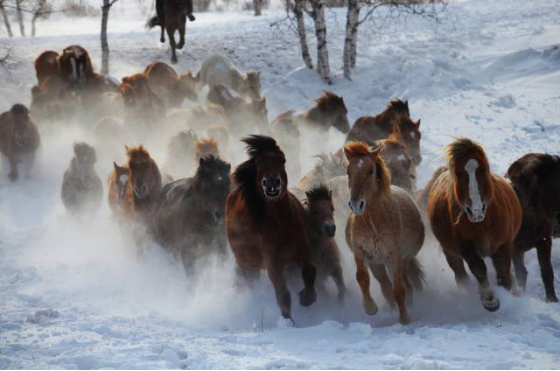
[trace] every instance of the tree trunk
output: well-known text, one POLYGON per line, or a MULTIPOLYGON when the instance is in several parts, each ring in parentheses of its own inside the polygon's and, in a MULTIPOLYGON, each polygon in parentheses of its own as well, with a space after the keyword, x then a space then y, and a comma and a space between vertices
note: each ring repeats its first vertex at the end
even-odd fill
POLYGON ((351 69, 355 67, 356 52, 357 36, 359 16, 359 0, 348 0, 347 20, 346 25, 346 30, 343 53, 343 63, 344 77, 349 80, 351 80, 351 69))
POLYGON ((311 14, 314 21, 317 41, 317 70, 324 82, 330 85, 332 82, 330 76, 329 58, 328 54, 327 39, 327 33, 324 10, 323 4, 321 0, 310 0, 312 8, 311 14))
POLYGON ((36 22, 39 17, 37 13, 34 13, 32 19, 31 25, 32 29, 31 34, 32 37, 35 37, 36 33, 36 22))
POLYGON ((21 36, 25 36, 25 30, 23 14, 21 6, 23 1, 24 0, 16 0, 16 12, 19 25, 20 31, 21 36))
POLYGON ((297 22, 297 29, 300 41, 302 57, 306 66, 310 69, 313 69, 313 63, 309 51, 306 34, 304 14, 303 12, 304 0, 295 0, 293 11, 297 22))
POLYGON ((107 30, 109 14, 110 8, 112 5, 109 0, 103 0, 102 12, 101 31, 101 39, 102 59, 102 63, 101 72, 104 76, 109 74, 109 50, 107 36, 107 30))
POLYGON ((31 23, 32 28, 31 35, 33 37, 35 37, 36 33, 36 22, 39 18, 43 17, 48 10, 48 8, 46 2, 48 0, 37 0, 37 3, 33 13, 33 15, 31 23))
POLYGON ((3 3, 0 3, 0 11, 2 14, 3 20, 9 37, 13 37, 13 34, 8 16, 5 8, 3 5, 3 3))
POLYGON ((262 6, 263 0, 253 0, 254 11, 254 15, 257 16, 258 16, 262 15, 262 6))

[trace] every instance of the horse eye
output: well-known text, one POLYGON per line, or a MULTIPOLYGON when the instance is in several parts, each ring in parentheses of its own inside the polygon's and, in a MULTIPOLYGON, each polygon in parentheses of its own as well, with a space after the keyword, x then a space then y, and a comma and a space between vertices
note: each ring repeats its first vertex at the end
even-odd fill
POLYGON ((371 169, 369 174, 370 176, 373 175, 374 170, 372 169, 371 169))

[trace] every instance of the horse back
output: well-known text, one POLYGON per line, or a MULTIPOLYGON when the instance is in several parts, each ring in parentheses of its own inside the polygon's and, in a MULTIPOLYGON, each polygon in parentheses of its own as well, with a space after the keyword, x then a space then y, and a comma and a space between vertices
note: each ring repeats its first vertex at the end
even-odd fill
POLYGON ((376 140, 386 139, 390 135, 393 129, 391 124, 387 125, 380 120, 378 116, 362 116, 357 119, 347 135, 346 141, 361 141, 373 146, 376 140))
POLYGON ((59 55, 57 52, 50 50, 42 52, 36 59, 35 62, 35 69, 39 86, 47 76, 58 75, 59 71, 57 61, 59 55))

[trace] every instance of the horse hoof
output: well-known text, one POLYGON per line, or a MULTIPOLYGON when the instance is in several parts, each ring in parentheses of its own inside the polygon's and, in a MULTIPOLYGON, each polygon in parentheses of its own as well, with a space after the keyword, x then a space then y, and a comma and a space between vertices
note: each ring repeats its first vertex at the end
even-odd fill
POLYGON ((363 303, 364 311, 365 309, 366 314, 371 315, 375 315, 378 311, 378 307, 373 301, 369 301, 365 300, 363 303))
POLYGON ((302 306, 308 307, 312 305, 316 300, 316 294, 314 290, 309 290, 303 289, 303 290, 299 292, 300 304, 302 306))
POLYGON ((407 314, 404 315, 399 317, 399 323, 402 325, 407 325, 411 323, 411 319, 409 315, 407 314))
POLYGON ((191 14, 189 14, 188 17, 188 19, 192 22, 196 20, 195 16, 191 14))
POLYGON ((498 310, 500 307, 500 303, 498 299, 496 297, 496 299, 488 301, 483 301, 482 305, 483 303, 484 308, 490 312, 494 312, 498 310))
POLYGON ((177 57, 172 57, 171 59, 171 63, 174 64, 176 64, 178 62, 177 57))
POLYGON ((176 49, 181 50, 183 48, 184 44, 185 43, 180 43, 176 45, 176 49))
POLYGON ((160 42, 163 43, 165 43, 165 38, 161 37, 163 38, 160 38, 160 42))
POLYGON ((555 296, 550 296, 552 297, 547 297, 546 300, 547 303, 558 303, 559 301, 557 297, 555 296))

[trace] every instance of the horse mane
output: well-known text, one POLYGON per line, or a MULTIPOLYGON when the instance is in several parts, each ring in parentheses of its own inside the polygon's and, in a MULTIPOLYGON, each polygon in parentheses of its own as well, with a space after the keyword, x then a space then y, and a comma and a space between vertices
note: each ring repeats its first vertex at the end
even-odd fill
POLYGON ((209 172, 203 170, 208 168, 213 169, 222 168, 226 168, 229 164, 223 160, 219 157, 213 155, 209 155, 204 157, 204 161, 200 163, 202 164, 197 168, 194 178, 198 179, 203 177, 209 172))
POLYGON ((244 162, 237 167, 233 174, 233 179, 236 185, 239 190, 248 210, 253 223, 256 223, 264 217, 266 213, 266 205, 264 200, 259 195, 255 181, 257 174, 257 168, 256 159, 261 156, 268 154, 273 154, 281 157, 285 162, 285 155, 278 146, 273 138, 267 136, 257 135, 252 135, 241 140, 246 144, 246 149, 249 159, 244 162))
POLYGON ((22 104, 15 104, 11 107, 10 111, 12 114, 17 115, 28 115, 29 113, 29 112, 26 106, 22 104))
POLYGON ((149 163, 155 174, 157 181, 157 183, 161 185, 162 180, 160 171, 155 161, 151 158, 150 153, 146 150, 142 144, 140 146, 127 148, 126 152, 128 160, 127 164, 130 170, 131 168, 132 170, 131 163, 135 161, 141 162, 145 162, 149 163))
MULTIPOLYGON (((391 175, 389 170, 382 156, 378 155, 376 157, 376 176, 379 181, 378 183, 379 189, 380 194, 386 197, 391 198, 391 175)), ((380 147, 374 149, 367 144, 363 142, 349 142, 344 146, 345 151, 349 156, 354 157, 362 157, 369 156, 373 153, 380 150, 380 147)))
POLYGON ((481 145, 467 138, 461 137, 455 140, 446 147, 445 152, 447 156, 448 160, 448 167, 454 180, 456 177, 456 163, 462 158, 471 154, 475 153, 483 160, 482 166, 489 170, 489 163, 485 153, 481 145))
POLYGON ((332 196, 331 192, 326 186, 321 183, 313 187, 309 190, 305 192, 307 197, 307 204, 309 205, 315 202, 322 201, 320 200, 332 201, 332 196))
POLYGON ((325 91, 322 96, 316 99, 317 107, 322 111, 326 111, 340 109, 346 109, 343 98, 330 91, 325 91))
POLYGON ((195 145, 197 158, 205 157, 206 158, 210 156, 214 157, 214 154, 219 154, 218 143, 215 138, 209 138, 207 139, 197 140, 195 145))
POLYGON ((390 101, 387 106, 387 110, 391 110, 395 112, 405 113, 409 113, 408 101, 404 102, 397 98, 390 101))
POLYGON ((77 157, 79 153, 87 153, 87 155, 92 157, 96 163, 97 159, 95 148, 84 142, 74 142, 73 147, 74 153, 77 157))

